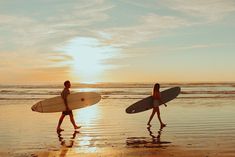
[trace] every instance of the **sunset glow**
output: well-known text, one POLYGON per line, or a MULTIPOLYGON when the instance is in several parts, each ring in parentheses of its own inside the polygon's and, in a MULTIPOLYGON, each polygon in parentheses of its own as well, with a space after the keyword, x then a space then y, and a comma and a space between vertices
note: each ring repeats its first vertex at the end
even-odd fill
POLYGON ((0 82, 21 84, 30 83, 60 83, 68 79, 74 82, 84 82, 88 83, 101 82, 214 82, 231 82, 235 81, 234 67, 235 49, 234 41, 235 33, 234 25, 235 15, 235 0, 206 0, 202 1, 194 0, 150 0, 147 2, 138 0, 134 1, 104 1, 106 0, 93 1, 73 0, 69 3, 64 0, 55 1, 51 2, 47 1, 30 1, 22 0, 20 1, 4 1, 0 2, 0 53, 1 61, 0 66, 0 82))
POLYGON ((117 48, 116 48, 109 46, 101 45, 96 39, 88 38, 75 38, 62 48, 60 50, 64 52, 72 58, 68 63, 71 67, 70 75, 72 79, 82 81, 80 82, 87 83, 95 83, 96 81, 102 79, 100 78, 101 74, 105 72, 105 70, 112 69, 110 68, 114 67, 106 63, 107 60, 110 60, 117 55, 117 48))

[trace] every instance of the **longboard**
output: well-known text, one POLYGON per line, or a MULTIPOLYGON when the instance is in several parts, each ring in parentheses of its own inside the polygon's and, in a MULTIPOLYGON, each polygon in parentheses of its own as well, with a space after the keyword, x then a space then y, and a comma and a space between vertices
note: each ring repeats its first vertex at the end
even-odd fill
MULTIPOLYGON (((78 93, 73 93, 68 95, 67 102, 68 100, 68 106, 70 110, 78 109, 81 108, 93 105, 97 103, 101 100, 101 96, 98 94, 94 92, 76 92, 78 93)), ((43 100, 38 102, 31 107, 32 111, 44 113, 59 112, 65 111, 66 109, 64 102, 61 96, 56 96, 58 97, 55 97, 43 100)))
MULTIPOLYGON (((152 96, 149 96, 131 105, 127 108, 126 109, 126 113, 129 113, 130 114, 142 112, 153 108, 153 100, 152 96)), ((181 87, 174 87, 169 89, 168 89, 161 92, 161 97, 162 103, 159 104, 159 106, 172 100, 176 98, 179 94, 181 89, 179 88, 181 87)))

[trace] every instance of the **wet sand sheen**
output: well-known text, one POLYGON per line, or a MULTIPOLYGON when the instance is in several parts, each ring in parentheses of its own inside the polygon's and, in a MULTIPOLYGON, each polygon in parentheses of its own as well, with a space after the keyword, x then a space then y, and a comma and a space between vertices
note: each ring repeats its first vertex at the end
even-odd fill
POLYGON ((79 131, 75 133, 69 121, 69 118, 66 118, 62 127, 66 130, 57 135, 56 131, 56 127, 60 113, 47 114, 35 113, 30 110, 31 105, 37 100, 26 100, 22 101, 8 100, 0 100, 0 109, 4 114, 0 115, 1 124, 0 127, 0 156, 72 156, 80 155, 87 156, 182 156, 224 156, 229 157, 235 155, 235 124, 234 126, 235 118, 235 99, 226 100, 216 99, 197 99, 197 101, 189 99, 178 99, 169 103, 168 107, 161 107, 161 115, 164 122, 167 123, 167 127, 160 130, 157 117, 154 117, 150 128, 146 125, 151 111, 148 111, 132 115, 125 114, 125 108, 137 100, 136 99, 102 99, 100 103, 94 106, 74 111, 76 122, 83 127, 79 131))

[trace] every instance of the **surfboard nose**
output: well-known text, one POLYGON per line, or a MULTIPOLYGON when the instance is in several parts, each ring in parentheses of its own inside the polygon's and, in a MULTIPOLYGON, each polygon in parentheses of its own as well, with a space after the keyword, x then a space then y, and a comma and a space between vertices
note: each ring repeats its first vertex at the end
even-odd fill
POLYGON ((35 106, 34 104, 31 108, 32 111, 35 111, 35 106))

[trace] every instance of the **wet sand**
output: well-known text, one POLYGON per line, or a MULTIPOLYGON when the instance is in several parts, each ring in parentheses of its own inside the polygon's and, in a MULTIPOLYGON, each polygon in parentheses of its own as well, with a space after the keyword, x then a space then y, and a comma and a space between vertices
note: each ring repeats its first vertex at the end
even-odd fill
POLYGON ((79 110, 74 110, 74 115, 76 122, 83 127, 78 132, 74 132, 74 130, 67 116, 61 127, 66 130, 58 134, 56 128, 60 113, 45 114, 33 112, 29 109, 37 100, 1 100, 0 103, 0 157, 7 157, 11 156, 18 157, 32 156, 45 157, 52 157, 56 156, 60 157, 87 156, 125 156, 129 157, 133 156, 149 157, 153 156, 166 157, 231 157, 235 156, 235 98, 222 98, 218 99, 210 98, 187 98, 183 99, 179 97, 168 104, 168 107, 161 106, 161 115, 164 122, 168 125, 160 130, 157 117, 154 117, 151 128, 146 125, 151 111, 148 111, 137 114, 130 115, 125 113, 126 107, 138 100, 136 99, 124 99, 114 98, 116 99, 103 98, 99 104, 79 110))
POLYGON ((234 155, 232 152, 229 156, 229 154, 218 153, 211 151, 206 151, 186 150, 177 149, 173 148, 167 149, 154 150, 156 149, 138 148, 133 148, 129 149, 123 148, 118 150, 116 149, 104 149, 98 152, 94 153, 76 153, 76 151, 72 149, 68 149, 63 148, 62 147, 60 151, 48 152, 40 152, 32 155, 32 156, 43 157, 50 157, 54 156, 63 157, 67 156, 68 157, 75 157, 79 156, 90 157, 101 157, 99 156, 106 157, 112 156, 115 157, 164 157, 207 157, 211 156, 216 157, 226 157, 230 156, 233 157, 234 155))

